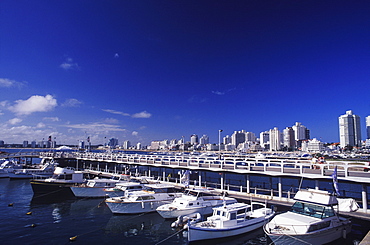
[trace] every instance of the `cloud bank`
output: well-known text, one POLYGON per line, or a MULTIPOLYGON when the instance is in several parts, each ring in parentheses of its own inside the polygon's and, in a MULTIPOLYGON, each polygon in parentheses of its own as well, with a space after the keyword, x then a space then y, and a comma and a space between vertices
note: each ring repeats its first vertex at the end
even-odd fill
POLYGON ((31 114, 35 112, 45 112, 53 110, 57 105, 57 101, 52 95, 48 95, 44 96, 35 95, 28 98, 30 99, 24 100, 19 100, 15 101, 15 105, 8 107, 9 110, 18 115, 27 115, 31 114))

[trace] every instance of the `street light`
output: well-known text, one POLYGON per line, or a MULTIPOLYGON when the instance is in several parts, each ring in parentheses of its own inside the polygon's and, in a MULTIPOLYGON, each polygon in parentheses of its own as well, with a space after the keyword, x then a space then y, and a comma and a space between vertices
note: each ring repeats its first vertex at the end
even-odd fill
POLYGON ((221 132, 224 131, 220 129, 219 132, 219 157, 221 160, 221 132))

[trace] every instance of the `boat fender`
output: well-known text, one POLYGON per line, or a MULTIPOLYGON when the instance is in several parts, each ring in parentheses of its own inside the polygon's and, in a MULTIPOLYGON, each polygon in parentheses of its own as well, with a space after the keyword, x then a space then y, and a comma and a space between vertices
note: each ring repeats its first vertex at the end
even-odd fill
POLYGON ((69 240, 71 241, 75 241, 77 238, 77 236, 72 236, 74 237, 70 237, 69 240))
POLYGON ((151 209, 153 209, 153 202, 151 202, 150 205, 151 205, 151 209))
POLYGON ((345 239, 346 239, 347 235, 346 229, 343 229, 342 237, 345 239))
POLYGON ((142 209, 146 208, 145 207, 145 206, 144 202, 141 202, 142 209))

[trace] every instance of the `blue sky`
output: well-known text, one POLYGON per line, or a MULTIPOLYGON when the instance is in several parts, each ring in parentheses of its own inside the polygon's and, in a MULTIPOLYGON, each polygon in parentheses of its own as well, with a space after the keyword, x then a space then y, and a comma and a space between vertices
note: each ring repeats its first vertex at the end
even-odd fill
POLYGON ((311 136, 327 142, 339 142, 338 117, 351 109, 362 118, 363 135, 365 136, 365 117, 370 115, 370 1, 263 1, 259 0, 237 1, 140 1, 81 1, 77 0, 55 1, 42 1, 2 0, 0 6, 0 138, 7 143, 20 143, 24 140, 41 140, 52 135, 59 144, 76 144, 90 136, 92 144, 104 143, 105 138, 116 137, 121 143, 125 140, 147 144, 152 140, 189 138, 191 134, 208 135, 211 142, 218 143, 218 130, 223 129, 223 136, 230 135, 236 130, 246 130, 257 134, 277 126, 280 130, 299 122, 311 130, 311 136))

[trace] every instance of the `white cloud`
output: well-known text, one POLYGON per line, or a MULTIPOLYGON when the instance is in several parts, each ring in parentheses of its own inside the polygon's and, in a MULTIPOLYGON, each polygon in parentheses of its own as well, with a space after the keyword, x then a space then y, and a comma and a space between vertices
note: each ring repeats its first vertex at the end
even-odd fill
POLYGON ((225 95, 225 92, 216 91, 212 91, 213 94, 220 95, 225 95))
POLYGON ((48 121, 57 122, 61 120, 57 117, 44 117, 43 119, 44 121, 48 121))
POLYGON ((139 133, 137 131, 133 131, 132 134, 134 136, 138 136, 139 133))
POLYGON ((17 100, 13 106, 8 107, 9 110, 17 114, 18 115, 27 115, 31 114, 35 112, 45 112, 53 110, 57 105, 57 100, 52 97, 54 96, 49 95, 43 96, 35 95, 26 100, 17 100))
POLYGON ((14 125, 19 123, 22 122, 22 119, 16 118, 12 118, 14 119, 10 119, 8 122, 9 124, 14 125))
POLYGON ((122 112, 109 109, 104 109, 102 110, 109 113, 116 114, 126 116, 130 116, 130 114, 122 112))
POLYGON ((117 124, 120 122, 116 119, 112 118, 107 118, 103 121, 106 123, 111 124, 117 124))
POLYGON ((64 126, 66 127, 76 129, 80 129, 85 130, 91 132, 97 132, 116 131, 125 131, 127 130, 122 128, 118 125, 116 125, 104 123, 92 123, 88 124, 69 124, 64 126))
POLYGON ((220 95, 220 96, 225 95, 225 94, 230 92, 234 90, 236 90, 236 88, 230 88, 232 89, 228 89, 225 91, 212 91, 213 94, 220 95))
POLYGON ((43 123, 41 122, 37 124, 36 127, 37 128, 44 128, 47 126, 43 123))
POLYGON ((76 99, 72 99, 74 98, 70 99, 67 99, 62 105, 62 106, 67 107, 79 107, 82 103, 82 102, 76 99))
POLYGON ((75 62, 73 62, 73 59, 69 57, 67 57, 65 61, 60 65, 60 69, 61 68, 65 70, 76 70, 80 68, 78 64, 75 62))
POLYGON ((17 81, 5 78, 0 78, 0 87, 4 87, 8 88, 13 87, 21 87, 25 85, 25 82, 17 82, 17 81))
POLYGON ((133 114, 132 117, 135 118, 150 118, 152 115, 149 113, 145 111, 142 112, 133 114))
POLYGON ((127 113, 122 112, 109 109, 103 109, 103 111, 114 114, 126 116, 129 116, 133 118, 149 118, 153 115, 152 114, 145 111, 133 114, 134 115, 131 115, 127 113))
POLYGON ((1 101, 0 104, 1 107, 8 107, 9 103, 9 101, 1 101))

